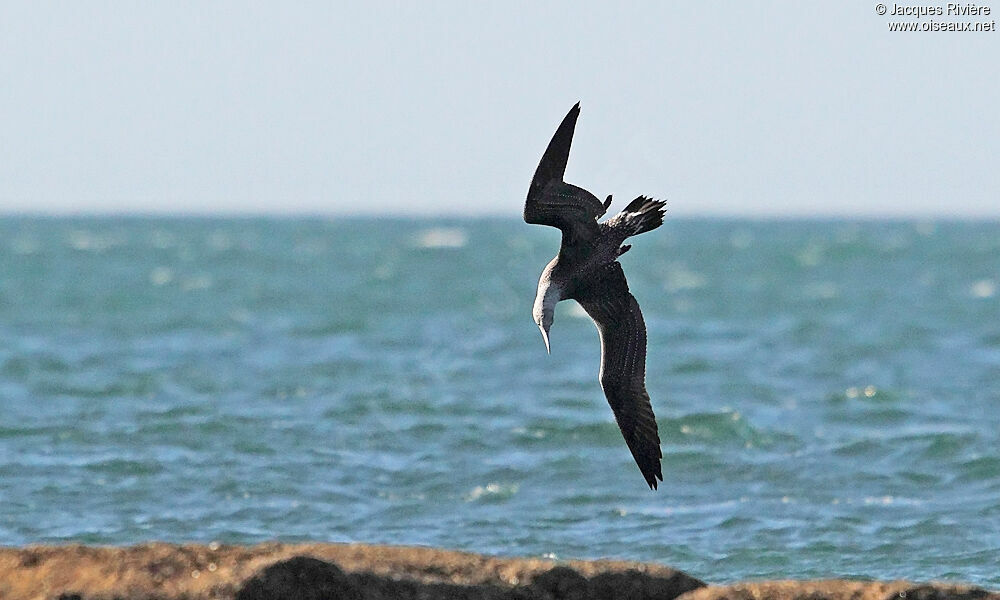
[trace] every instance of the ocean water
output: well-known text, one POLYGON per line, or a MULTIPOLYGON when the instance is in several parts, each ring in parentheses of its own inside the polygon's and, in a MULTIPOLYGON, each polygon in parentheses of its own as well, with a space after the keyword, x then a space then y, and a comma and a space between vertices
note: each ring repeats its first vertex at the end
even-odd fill
POLYGON ((666 563, 713 582, 758 578, 857 577, 955 580, 1000 587, 1000 223, 675 220, 669 216, 663 228, 638 237, 622 261, 649 328, 648 383, 663 442, 665 481, 655 493, 647 488, 618 431, 597 381, 600 350, 595 327, 571 301, 559 304, 549 357, 530 314, 538 274, 558 248, 559 232, 510 220, 0 218, 0 544, 58 543, 127 544, 148 540, 248 543, 274 539, 419 544, 497 554, 580 558, 613 557, 666 563))

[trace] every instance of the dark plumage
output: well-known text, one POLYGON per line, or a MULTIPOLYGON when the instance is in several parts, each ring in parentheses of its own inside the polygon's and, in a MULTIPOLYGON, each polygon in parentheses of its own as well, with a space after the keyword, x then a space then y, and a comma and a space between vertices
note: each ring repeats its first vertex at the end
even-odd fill
POLYGON ((565 299, 575 299, 594 321, 600 334, 602 346, 600 382, 627 444, 647 483, 654 490, 662 479, 660 442, 655 419, 645 385, 646 329, 638 303, 631 293, 618 258, 632 246, 622 244, 626 238, 654 229, 662 224, 665 203, 641 196, 632 201, 622 212, 602 223, 597 223, 611 203, 611 195, 603 202, 588 191, 562 181, 580 108, 579 102, 568 113, 556 131, 540 161, 529 188, 523 214, 525 222, 558 227, 563 233, 559 254, 544 268, 539 281, 533 312, 534 319, 541 331, 547 349, 555 305, 565 299))

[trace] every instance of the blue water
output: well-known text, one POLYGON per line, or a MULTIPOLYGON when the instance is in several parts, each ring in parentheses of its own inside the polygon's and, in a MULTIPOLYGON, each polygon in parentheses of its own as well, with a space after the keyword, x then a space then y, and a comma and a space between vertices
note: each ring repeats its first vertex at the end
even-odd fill
POLYGON ((961 580, 997 588, 1000 581, 1000 223, 788 221, 784 222, 674 220, 638 239, 622 261, 649 328, 648 384, 663 440, 665 482, 656 493, 648 490, 618 431, 598 385, 599 342, 594 327, 570 301, 559 305, 549 357, 529 314, 538 274, 557 249, 559 232, 513 220, 0 219, 0 545, 78 542, 122 545, 147 540, 249 542, 277 539, 423 544, 497 554, 572 558, 615 557, 667 563, 714 582, 767 577, 851 577, 961 580))

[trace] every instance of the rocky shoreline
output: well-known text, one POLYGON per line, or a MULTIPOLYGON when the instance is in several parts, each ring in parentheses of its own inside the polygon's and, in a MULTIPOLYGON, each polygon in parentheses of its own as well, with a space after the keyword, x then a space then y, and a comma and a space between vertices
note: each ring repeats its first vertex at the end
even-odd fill
POLYGON ((529 558, 503 558, 429 548, 356 544, 293 544, 269 543, 251 546, 152 543, 126 547, 99 547, 79 545, 0 548, 0 600, 226 600, 303 599, 423 599, 438 598, 544 600, 626 599, 735 600, 880 600, 892 598, 919 599, 1000 600, 1000 594, 974 587, 946 584, 918 584, 907 582, 868 582, 841 580, 752 582, 715 587, 677 570, 655 564, 606 560, 590 561, 558 561, 529 558))

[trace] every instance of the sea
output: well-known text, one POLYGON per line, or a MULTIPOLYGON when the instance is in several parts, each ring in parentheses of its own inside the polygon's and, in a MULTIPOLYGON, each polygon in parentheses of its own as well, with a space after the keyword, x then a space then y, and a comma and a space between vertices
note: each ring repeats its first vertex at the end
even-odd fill
POLYGON ((122 545, 151 541, 251 544, 270 540, 380 543, 431 546, 497 555, 568 559, 610 557, 668 564, 712 583, 769 578, 944 579, 1000 588, 1000 221, 674 219, 669 213, 663 227, 632 239, 633 249, 620 258, 648 328, 647 384, 662 438, 664 483, 650 491, 628 452, 599 385, 600 342, 594 325, 572 300, 558 305, 549 356, 531 314, 538 274, 559 248, 559 231, 510 219, 0 217, 0 546, 72 543, 122 545))

